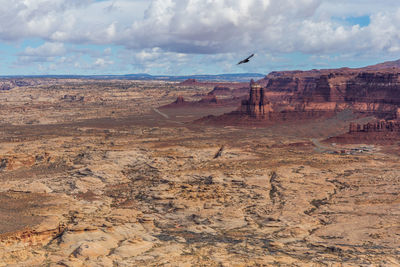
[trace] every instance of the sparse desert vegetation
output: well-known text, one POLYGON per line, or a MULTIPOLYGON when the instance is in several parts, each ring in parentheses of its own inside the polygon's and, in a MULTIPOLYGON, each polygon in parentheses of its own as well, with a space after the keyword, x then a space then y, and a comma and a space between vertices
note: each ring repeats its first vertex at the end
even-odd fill
POLYGON ((215 86, 181 85, 175 82, 78 80, 51 80, 0 92, 1 107, 0 159, 0 266, 277 266, 399 266, 399 188, 400 166, 398 146, 377 144, 360 149, 364 144, 334 144, 324 141, 333 134, 346 134, 351 117, 339 113, 332 118, 260 126, 220 125, 192 122, 208 115, 219 115, 237 110, 238 106, 212 106, 157 109, 181 96, 191 101, 200 101, 215 86))

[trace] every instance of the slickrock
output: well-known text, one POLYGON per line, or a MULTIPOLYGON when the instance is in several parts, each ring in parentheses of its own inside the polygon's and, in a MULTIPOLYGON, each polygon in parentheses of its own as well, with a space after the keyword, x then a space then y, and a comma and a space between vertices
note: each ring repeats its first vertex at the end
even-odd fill
MULTIPOLYGON (((3 122, 0 137, 0 266, 386 266, 399 266, 399 173, 400 167, 398 146, 377 145, 364 153, 352 154, 323 152, 319 145, 339 150, 359 149, 360 145, 320 144, 319 140, 327 139, 338 131, 342 134, 348 131, 352 112, 338 112, 334 118, 273 125, 268 127, 214 126, 185 123, 201 117, 205 113, 187 114, 191 110, 161 110, 169 115, 169 120, 152 109, 171 102, 179 95, 191 100, 195 89, 170 83, 122 81, 93 81, 67 80, 31 87, 17 87, 0 94, 4 107, 0 113, 3 122), (84 95, 86 100, 67 102, 61 99, 65 95, 84 95), (219 157, 213 158, 220 147, 224 149, 219 157)), ((250 101, 246 102, 254 113, 268 115, 268 106, 272 104, 273 112, 281 112, 283 107, 274 105, 264 85, 253 83, 250 101)), ((391 129, 391 121, 367 127, 368 132, 391 129)), ((326 99, 323 94, 305 106, 325 104, 326 99)), ((212 88, 200 88, 195 92, 205 96, 212 88)), ((202 109, 208 114, 219 115, 217 108, 202 109)), ((326 84, 329 75, 318 82, 326 84)), ((361 118, 358 124, 369 123, 361 118)))

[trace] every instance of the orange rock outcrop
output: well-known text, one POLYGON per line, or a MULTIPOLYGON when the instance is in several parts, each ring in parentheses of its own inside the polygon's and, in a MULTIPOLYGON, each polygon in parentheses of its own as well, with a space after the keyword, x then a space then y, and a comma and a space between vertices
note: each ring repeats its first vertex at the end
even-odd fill
POLYGON ((250 91, 248 100, 243 100, 240 111, 245 114, 249 115, 250 117, 263 119, 267 119, 269 114, 273 111, 272 105, 266 100, 264 92, 264 88, 260 85, 252 80, 250 83, 250 91))

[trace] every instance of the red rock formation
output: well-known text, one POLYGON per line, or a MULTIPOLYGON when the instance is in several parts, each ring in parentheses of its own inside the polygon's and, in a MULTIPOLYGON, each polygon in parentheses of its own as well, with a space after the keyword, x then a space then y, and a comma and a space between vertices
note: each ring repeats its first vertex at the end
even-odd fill
MULTIPOLYGON (((286 99, 290 103, 325 103, 329 102, 339 104, 338 109, 344 109, 353 108, 357 111, 368 113, 379 114, 382 118, 393 117, 397 112, 397 108, 400 104, 400 68, 383 69, 377 65, 359 69, 348 69, 348 68, 325 70, 297 71, 272 72, 258 83, 265 84, 265 95, 272 93, 276 96, 280 95, 280 99, 286 99)), ((395 66, 400 65, 395 62, 395 66)), ((279 97, 273 100, 279 100, 279 97)))
POLYGON ((185 101, 183 97, 184 96, 178 96, 175 102, 173 103, 176 104, 181 104, 185 103, 185 101))
POLYGON ((245 86, 241 85, 243 87, 235 88, 238 85, 235 85, 234 89, 232 89, 226 85, 227 86, 217 85, 213 90, 208 93, 208 95, 225 96, 223 97, 230 98, 248 96, 249 92, 249 86, 245 86))
MULTIPOLYGON (((234 121, 234 117, 240 117, 245 123, 245 117, 267 122, 310 119, 325 117, 330 117, 341 111, 350 110, 360 116, 373 116, 387 120, 400 118, 400 68, 396 67, 387 69, 377 65, 358 69, 351 69, 347 68, 304 71, 294 71, 272 72, 263 79, 256 83, 252 81, 248 99, 243 101, 239 110, 228 115, 229 120, 226 116, 215 120, 234 121)), ((352 130, 357 130, 357 126, 352 125, 352 130)), ((398 62, 393 64, 397 66, 398 62)))
POLYGON ((368 66, 363 69, 366 69, 375 71, 379 70, 386 69, 400 68, 400 60, 395 60, 397 61, 390 61, 382 63, 381 63, 374 65, 368 66))
POLYGON ((188 79, 180 83, 179 84, 179 85, 186 86, 190 86, 197 85, 197 80, 195 79, 188 79))
POLYGON ((229 87, 217 86, 212 90, 212 91, 207 94, 212 95, 230 95, 231 93, 231 89, 229 87))
POLYGON ((249 91, 249 87, 248 86, 244 86, 239 88, 233 89, 231 91, 233 96, 237 97, 248 96, 249 91))
POLYGON ((188 79, 176 85, 181 86, 186 86, 205 87, 211 87, 216 88, 221 87, 221 88, 225 87, 230 89, 231 90, 247 87, 248 83, 240 82, 223 82, 209 81, 205 81, 193 79, 188 79))
POLYGON ((161 108, 174 108, 185 107, 191 104, 191 102, 185 101, 184 97, 182 96, 178 96, 176 100, 175 101, 171 103, 160 107, 161 108))
POLYGON ((215 95, 209 94, 208 95, 202 98, 198 103, 211 104, 209 103, 219 104, 220 102, 215 95))
POLYGON ((241 113, 248 115, 255 118, 264 119, 268 118, 269 113, 273 111, 271 104, 265 99, 264 90, 260 85, 251 80, 250 85, 250 96, 248 100, 244 100, 242 101, 241 110, 240 108, 241 113))
POLYGON ((382 103, 400 105, 400 73, 384 73, 376 72, 378 73, 361 72, 355 77, 347 81, 345 96, 346 102, 382 103))
POLYGON ((369 68, 364 69, 349 69, 325 70, 272 72, 261 81, 266 84, 265 91, 265 95, 272 99, 270 95, 274 94, 274 103, 287 101, 287 104, 296 105, 301 104, 305 106, 305 109, 312 110, 317 109, 335 111, 347 109, 353 109, 354 111, 389 119, 399 117, 398 110, 400 103, 400 69, 393 69, 376 71, 369 68))
POLYGON ((362 125, 354 123, 351 123, 349 127, 349 133, 366 132, 400 132, 400 121, 392 120, 381 120, 371 123, 372 122, 362 125))
POLYGON ((161 108, 187 108, 194 107, 198 108, 217 107, 237 107, 243 99, 243 98, 233 96, 226 98, 221 99, 216 96, 212 94, 208 94, 198 101, 185 101, 183 97, 179 96, 174 102, 160 107, 161 108))
POLYGON ((370 122, 366 124, 362 124, 352 123, 349 126, 349 132, 338 136, 329 138, 326 142, 333 143, 353 143, 384 144, 396 144, 400 139, 400 120, 379 120, 374 122, 370 122))
MULTIPOLYGON (((334 114, 335 105, 329 105, 326 100, 324 104, 322 100, 317 100, 311 104, 301 101, 289 103, 275 101, 274 105, 269 101, 266 92, 270 88, 264 88, 259 84, 251 81, 250 85, 251 89, 250 90, 249 99, 243 101, 239 112, 233 113, 234 114, 238 113, 242 116, 246 116, 260 120, 275 121, 283 121, 303 119, 318 118, 322 116, 330 116, 334 114)), ((278 83, 284 82, 283 80, 279 80, 278 83)))
MULTIPOLYGON (((191 102, 185 101, 182 96, 178 96, 178 98, 172 103, 159 108, 171 108, 188 107, 192 106, 198 108, 212 106, 222 106, 226 107, 230 106, 235 107, 239 106, 243 99, 247 98, 249 90, 249 87, 244 85, 243 83, 233 83, 235 84, 227 83, 217 83, 220 85, 216 85, 207 95, 194 95, 195 97, 202 96, 202 100, 191 102), (232 84, 234 89, 229 88, 232 84)), ((208 86, 214 83, 202 83, 203 85, 205 84, 208 86)), ((198 82, 195 83, 199 84, 198 82)))

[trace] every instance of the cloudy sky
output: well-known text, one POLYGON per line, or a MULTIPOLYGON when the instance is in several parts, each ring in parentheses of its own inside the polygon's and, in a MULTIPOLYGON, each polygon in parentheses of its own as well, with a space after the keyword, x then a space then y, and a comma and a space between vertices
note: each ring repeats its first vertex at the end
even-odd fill
POLYGON ((274 70, 325 68, 348 66, 357 67, 400 58, 400 0, 183 0, 0 0, 0 75, 41 74, 115 74, 138 73, 163 74, 205 74, 255 72, 264 74, 274 70), (257 54, 250 63, 238 66, 234 64, 251 53, 257 54))

